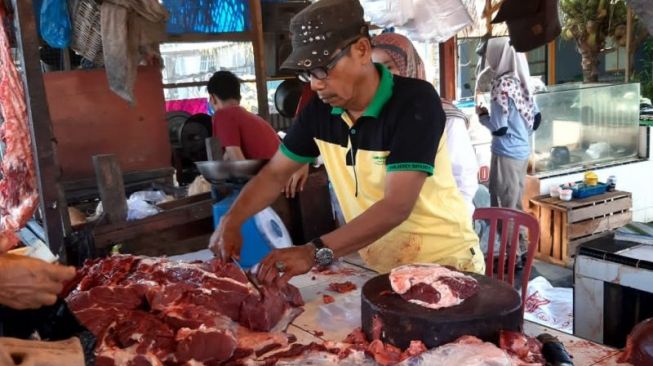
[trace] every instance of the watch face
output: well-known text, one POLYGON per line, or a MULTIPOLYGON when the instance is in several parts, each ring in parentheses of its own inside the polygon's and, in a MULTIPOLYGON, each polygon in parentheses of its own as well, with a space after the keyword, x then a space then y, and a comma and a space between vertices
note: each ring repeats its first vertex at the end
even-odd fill
POLYGON ((328 266, 332 263, 334 258, 333 251, 329 248, 325 248, 318 249, 315 255, 315 260, 318 265, 323 266, 328 266))

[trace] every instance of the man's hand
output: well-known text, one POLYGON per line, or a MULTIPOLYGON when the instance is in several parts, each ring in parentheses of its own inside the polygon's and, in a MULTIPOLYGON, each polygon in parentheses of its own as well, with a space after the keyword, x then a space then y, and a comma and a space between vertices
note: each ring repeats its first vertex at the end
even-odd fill
POLYGON ((306 245, 274 250, 261 261, 257 274, 257 278, 263 283, 269 284, 275 282, 279 284, 285 285, 292 277, 306 273, 314 266, 314 257, 315 247, 310 244, 306 245))
POLYGON ((9 338, 0 338, 0 365, 8 366, 82 366, 85 364, 83 351, 80 342, 77 338, 72 338, 67 340, 54 342, 32 341, 9 338))
POLYGON ((308 178, 309 172, 309 167, 305 164, 295 173, 291 177, 288 181, 284 190, 286 198, 294 198, 298 192, 304 191, 303 190, 306 182, 308 178))
POLYGON ((243 240, 240 229, 240 225, 234 225, 230 223, 228 218, 222 217, 218 226, 210 238, 209 248, 214 254, 217 257, 225 261, 229 261, 232 257, 240 260, 240 254, 243 240))
POLYGON ((26 309, 34 309, 46 305, 53 305, 63 288, 64 283, 72 279, 76 272, 75 268, 49 263, 38 259, 17 255, 5 254, 0 256, 0 304, 19 310, 26 309))
POLYGON ((481 106, 477 106, 476 109, 476 114, 480 116, 486 115, 490 114, 489 113, 486 107, 481 106))

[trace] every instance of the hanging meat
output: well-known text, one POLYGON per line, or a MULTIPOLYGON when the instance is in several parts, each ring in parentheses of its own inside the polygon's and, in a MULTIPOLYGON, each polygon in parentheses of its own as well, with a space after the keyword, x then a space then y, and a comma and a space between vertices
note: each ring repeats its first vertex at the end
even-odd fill
MULTIPOLYGON (((38 197, 28 121, 24 91, 22 81, 11 57, 7 23, 0 20, 0 111, 3 121, 0 125, 0 140, 5 144, 5 149, 0 167, 0 253, 7 251, 16 245, 19 241, 16 233, 32 216, 38 204, 38 197)), ((0 5, 0 19, 7 19, 4 9, 0 5)))

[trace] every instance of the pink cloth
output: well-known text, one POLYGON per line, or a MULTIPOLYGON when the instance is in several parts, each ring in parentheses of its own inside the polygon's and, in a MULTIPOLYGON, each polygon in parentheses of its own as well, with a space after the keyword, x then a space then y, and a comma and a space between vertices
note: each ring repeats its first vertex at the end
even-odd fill
POLYGON ((206 98, 196 98, 192 99, 174 100, 166 101, 165 104, 166 112, 177 111, 184 111, 192 115, 199 113, 208 113, 208 103, 206 98))

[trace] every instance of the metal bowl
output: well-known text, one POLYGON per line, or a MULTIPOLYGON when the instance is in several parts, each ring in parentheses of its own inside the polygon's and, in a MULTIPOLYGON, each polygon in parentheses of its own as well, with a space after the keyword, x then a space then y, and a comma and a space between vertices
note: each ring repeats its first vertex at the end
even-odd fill
POLYGON ((233 180, 246 180, 251 178, 256 175, 267 162, 267 160, 240 160, 238 161, 200 161, 195 163, 203 177, 212 184, 219 184, 226 181, 233 180))

